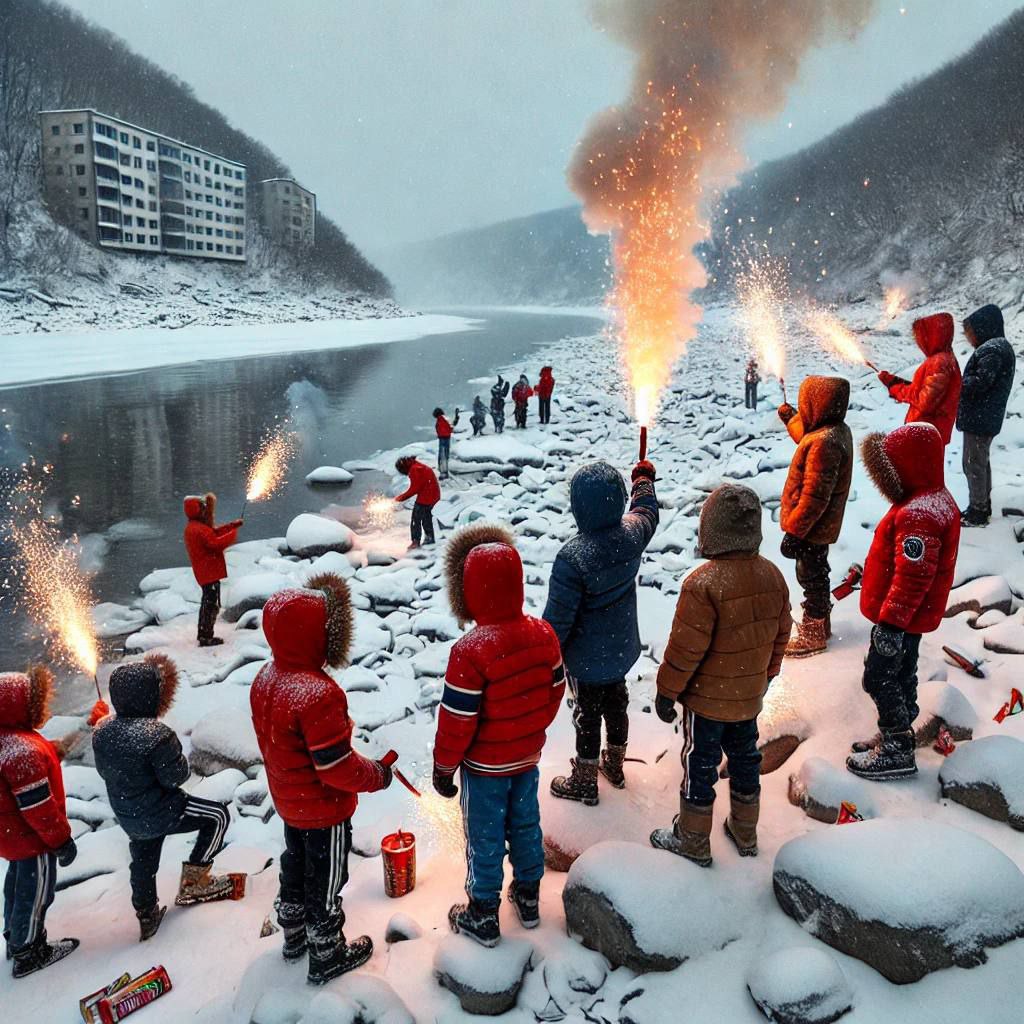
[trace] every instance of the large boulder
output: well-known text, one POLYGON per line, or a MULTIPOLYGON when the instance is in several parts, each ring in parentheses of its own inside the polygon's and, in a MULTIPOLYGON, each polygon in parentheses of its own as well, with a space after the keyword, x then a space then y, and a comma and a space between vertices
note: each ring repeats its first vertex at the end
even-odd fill
POLYGON ((747 974, 747 987, 755 1003, 768 1019, 776 1024, 832 1024, 852 1008, 853 994, 845 975, 833 956, 819 948, 798 947, 786 949, 771 953, 758 962, 747 974))
POLYGON ((789 840, 777 853, 773 874, 774 893, 782 909, 812 934, 835 949, 864 961, 893 983, 902 984, 918 981, 929 973, 952 966, 973 967, 986 961, 986 950, 1024 936, 1024 874, 1006 855, 976 835, 923 819, 875 820, 846 828, 822 830, 789 840))
POLYGON ((1024 742, 1006 735, 994 735, 979 739, 957 748, 942 764, 939 775, 943 796, 998 821, 1006 822, 1015 829, 1024 831, 1024 742))
POLYGON ((295 584, 286 576, 277 572, 255 572, 229 580, 224 603, 223 618, 229 622, 236 622, 248 611, 262 608, 273 594, 295 584))
POLYGON ((562 894, 568 931, 586 946, 601 953, 616 967, 624 966, 637 973, 672 970, 693 956, 720 949, 741 935, 743 916, 723 881, 694 864, 672 854, 631 843, 612 841, 593 846, 578 858, 571 868, 562 894))
POLYGON ((995 609, 1007 615, 1012 611, 1013 597, 1009 584, 1002 576, 993 575, 979 577, 952 589, 947 600, 946 617, 952 617, 967 611, 976 617, 988 611, 995 609))
POLYGON ((441 986, 455 994, 463 1010, 469 1014, 497 1016, 513 1008, 533 956, 533 946, 525 940, 505 938, 495 949, 486 949, 463 936, 447 936, 437 947, 434 962, 434 974, 441 986))
POLYGON ((978 721, 978 715, 971 701, 954 685, 940 681, 931 681, 920 684, 918 694, 920 712, 914 727, 916 747, 931 746, 935 741, 942 726, 946 727, 955 742, 971 740, 978 721))
POLYGON ((285 539, 288 550, 300 558, 312 558, 332 551, 345 553, 353 546, 352 531, 341 522, 314 513, 302 513, 292 520, 287 530, 285 539))
POLYGON ((871 790, 868 784, 844 770, 840 770, 822 758, 812 757, 807 759, 796 773, 790 775, 788 794, 790 803, 801 808, 809 817, 827 824, 836 824, 843 802, 855 804, 859 813, 865 818, 876 817, 877 807, 871 790))
POLYGON ((189 760, 192 771, 199 775, 206 776, 214 775, 226 769, 234 768, 244 773, 254 766, 262 763, 262 756, 258 746, 250 715, 239 711, 236 706, 214 708, 196 723, 191 734, 191 749, 189 760))

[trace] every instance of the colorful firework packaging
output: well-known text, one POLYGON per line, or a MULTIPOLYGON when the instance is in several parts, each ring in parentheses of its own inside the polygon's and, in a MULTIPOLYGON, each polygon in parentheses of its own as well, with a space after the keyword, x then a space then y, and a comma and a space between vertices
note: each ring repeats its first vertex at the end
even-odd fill
POLYGON ((1005 718, 1024 713, 1024 696, 1019 689, 1012 687, 1009 700, 1005 702, 993 717, 994 721, 1001 724, 1005 718))
POLYGON ((115 1024, 153 1002, 172 989, 172 985, 164 966, 154 966, 133 980, 126 972, 105 988, 80 1000, 80 1009, 85 1024, 115 1024))
POLYGON ((937 737, 933 745, 933 749, 945 757, 948 757, 957 748, 949 730, 945 725, 940 725, 937 737))
POLYGON ((837 819, 836 824, 840 825, 864 821, 863 817, 858 811, 856 803, 842 801, 837 819))
POLYGON ((969 675, 975 678, 983 678, 985 677, 980 660, 972 659, 962 652, 948 645, 944 645, 942 649, 947 658, 953 664, 959 667, 969 675))
POLYGON ((858 563, 853 563, 848 570, 847 574, 837 587, 832 590, 832 595, 837 601, 841 601, 856 591, 860 589, 861 582, 863 577, 863 566, 858 563))

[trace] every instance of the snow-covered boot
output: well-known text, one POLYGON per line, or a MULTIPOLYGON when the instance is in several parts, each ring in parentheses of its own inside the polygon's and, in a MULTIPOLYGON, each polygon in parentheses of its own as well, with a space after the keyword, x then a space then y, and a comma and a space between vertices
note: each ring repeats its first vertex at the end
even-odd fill
POLYGON ((138 919, 140 928, 140 942, 144 942, 156 935, 167 909, 155 904, 150 908, 143 911, 136 910, 136 915, 138 919))
POLYGON ((223 638, 214 636, 201 638, 198 640, 199 647, 203 648, 223 645, 225 641, 223 638))
POLYGON ((615 789, 625 789, 626 783, 623 768, 627 749, 625 745, 615 745, 609 744, 602 752, 599 764, 599 771, 615 789))
POLYGON ((881 734, 877 733, 869 739, 854 741, 851 745, 851 752, 856 753, 862 753, 873 750, 878 747, 881 742, 881 734))
POLYGON ((825 652, 827 648, 826 627, 826 620, 809 618, 805 615, 802 621, 798 624, 797 635, 790 640, 785 651, 785 656, 791 658, 807 658, 825 652))
POLYGON ((961 512, 961 525, 968 528, 977 527, 983 527, 989 524, 991 512, 984 509, 979 509, 973 506, 969 506, 961 512))
POLYGON ((282 955, 286 962, 296 962, 306 956, 308 945, 305 926, 300 924, 299 926, 282 928, 283 940, 282 955))
POLYGON ((523 882, 513 881, 508 892, 508 897, 515 909, 521 925, 527 929, 536 928, 540 923, 539 900, 539 882, 523 882))
POLYGON ((373 941, 367 936, 362 936, 349 943, 341 935, 340 940, 332 950, 325 955, 316 953, 314 945, 310 947, 309 964, 307 978, 308 983, 314 985, 322 985, 339 976, 356 969, 369 961, 373 952, 373 941))
POLYGON ((879 746, 866 752, 851 754, 847 759, 847 767, 850 772, 863 778, 881 781, 886 781, 910 777, 917 773, 914 733, 910 730, 901 732, 883 732, 879 746))
POLYGON ((56 963, 70 955, 81 944, 77 938, 64 938, 52 943, 47 942, 46 932, 42 932, 36 942, 20 950, 13 952, 13 978, 18 979, 39 971, 56 963))
POLYGON ((651 833, 650 838, 651 845, 690 860, 702 867, 709 867, 712 863, 710 844, 710 835, 713 818, 713 805, 701 806, 684 801, 682 805, 681 813, 674 818, 671 829, 658 829, 651 833))
POLYGON ((185 906, 233 898, 234 886, 231 877, 211 875, 211 865, 199 865, 183 862, 179 890, 175 900, 176 906, 185 906))
POLYGON ((468 904, 458 904, 451 907, 449 914, 449 923, 452 931, 469 937, 484 947, 493 948, 500 940, 499 905, 496 901, 485 903, 471 898, 468 904))
POLYGON ((759 816, 759 794, 747 795, 730 790, 730 813, 724 824, 725 833, 733 842, 742 857, 758 856, 757 836, 757 824, 759 816))
POLYGON ((571 761, 572 770, 570 776, 557 776, 551 781, 550 792, 554 797, 580 802, 587 806, 595 806, 599 803, 598 784, 598 762, 594 760, 585 760, 574 757, 571 761))

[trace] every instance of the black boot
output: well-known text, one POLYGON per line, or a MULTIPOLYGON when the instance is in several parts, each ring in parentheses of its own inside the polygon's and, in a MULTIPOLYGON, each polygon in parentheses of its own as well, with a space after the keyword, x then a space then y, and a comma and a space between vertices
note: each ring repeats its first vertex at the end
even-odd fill
POLYGON ((449 923, 453 932, 467 936, 488 949, 496 946, 500 940, 499 907, 498 902, 484 903, 471 898, 468 904, 458 904, 451 907, 449 914, 449 923))
POLYGON ((627 749, 625 745, 614 745, 610 744, 602 752, 599 764, 599 771, 615 789, 625 789, 626 783, 623 768, 627 749))
POLYGON ((521 924, 526 929, 536 928, 540 923, 539 900, 539 882, 521 882, 513 881, 508 892, 508 898, 514 907, 521 924))
POLYGON ((961 512, 961 525, 968 528, 975 527, 983 527, 989 524, 991 512, 984 509, 979 509, 973 506, 969 506, 961 512))
POLYGON ((368 962, 373 952, 373 941, 367 936, 362 936, 350 943, 346 943, 343 937, 334 950, 325 956, 315 955, 310 951, 307 981, 314 985, 322 985, 343 974, 358 968, 368 962))
POLYGON ((914 734, 910 730, 897 732, 883 732, 880 744, 874 749, 861 753, 851 754, 847 759, 847 767, 850 772, 863 778, 881 781, 887 781, 910 777, 917 773, 914 734))
POLYGON ((140 928, 140 942, 146 941, 156 935, 167 909, 155 904, 150 908, 143 911, 137 910, 136 915, 138 919, 140 928))
POLYGON ((64 938, 53 943, 48 943, 44 931, 35 943, 13 953, 14 964, 12 973, 15 979, 21 978, 46 968, 70 955, 80 944, 77 938, 64 938))
POLYGON ((570 775, 556 777, 551 781, 550 792, 554 797, 580 802, 587 806, 595 806, 599 803, 598 784, 598 762, 573 758, 571 762, 572 770, 570 775))
POLYGON ((286 962, 297 962, 306 956, 308 945, 305 926, 300 925, 296 927, 286 927, 282 929, 283 937, 282 956, 286 962))

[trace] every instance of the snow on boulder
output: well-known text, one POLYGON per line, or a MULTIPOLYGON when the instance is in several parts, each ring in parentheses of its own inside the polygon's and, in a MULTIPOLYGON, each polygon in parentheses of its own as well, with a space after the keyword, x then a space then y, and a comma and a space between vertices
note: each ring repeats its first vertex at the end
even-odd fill
POLYGON ((91 611, 95 634, 99 639, 104 639, 127 635, 136 632, 152 622, 154 617, 150 612, 142 608, 126 606, 110 602, 104 602, 92 607, 91 611))
POLYGON ((983 635, 983 645, 985 649, 994 653, 1020 655, 1024 653, 1024 608, 1017 613, 999 623, 984 630, 983 635))
POLYGON ((339 551, 329 551, 314 559, 305 575, 306 580, 325 573, 332 573, 346 579, 352 576, 355 572, 355 568, 347 555, 339 551))
POLYGON ((957 828, 922 819, 875 819, 847 827, 815 831, 784 843, 776 856, 773 872, 774 893, 783 910, 823 942, 870 965, 890 981, 899 984, 916 982, 931 972, 953 966, 973 967, 986 961, 986 950, 1024 936, 1024 875, 1008 857, 980 837, 957 828))
POLYGON ((956 686, 939 680, 920 683, 918 694, 919 714, 914 727, 916 746, 921 747, 931 746, 937 738, 940 727, 945 725, 954 741, 960 742, 972 739, 974 729, 978 722, 978 715, 969 699, 956 686))
POLYGON ((1007 735, 992 735, 958 747, 942 764, 938 774, 943 796, 998 821, 1006 822, 1015 829, 1024 831, 1024 742, 1007 735))
POLYGON ((744 915, 723 879, 674 854, 632 843, 613 841, 596 844, 579 857, 569 871, 562 897, 569 934, 606 957, 614 967, 624 966, 637 973, 672 970, 690 958, 722 948, 742 935, 744 915))
POLYGON ((312 558, 330 551, 345 553, 352 547, 352 532, 342 523, 314 513, 301 513, 292 520, 286 532, 286 546, 294 554, 301 558, 312 558))
POLYGON ((391 944, 418 939, 423 935, 422 927, 409 915, 402 913, 396 913, 389 919, 385 932, 385 942, 391 944))
POLYGON ((144 596, 141 600, 142 609, 159 624, 163 625, 181 616, 196 614, 197 606, 189 602, 179 594, 169 589, 165 589, 152 592, 144 596))
POLYGON ((314 995, 305 1011, 296 1024, 415 1024, 415 1019, 399 996, 386 981, 363 972, 357 972, 346 976, 329 990, 314 995))
POLYGON ((263 761, 257 742, 250 715, 240 713, 237 706, 221 706, 210 711, 195 724, 191 736, 192 747, 189 759, 192 771, 201 776, 210 776, 234 767, 244 773, 251 767, 263 761))
POLYGON ((229 580, 224 602, 223 618, 229 622, 237 622, 247 611, 262 608, 273 594, 294 584, 290 578, 278 572, 256 572, 229 580))
POLYGON ((157 590, 168 588, 179 577, 192 575, 192 570, 186 567, 155 569, 144 577, 139 584, 139 591, 144 594, 157 590))
POLYGON ((191 794, 197 797, 221 803, 230 803, 237 789, 248 781, 244 772, 233 768, 229 768, 203 778, 191 789, 191 794))
POLYGON ((354 479, 353 474, 342 467, 330 466, 320 466, 305 476, 307 483, 313 485, 342 485, 351 483, 354 479))
POLYGON ((462 631, 454 617, 446 611, 433 610, 419 613, 412 621, 412 631, 414 635, 424 637, 432 642, 437 641, 456 640, 462 635, 462 631))
POLYGON ((459 441, 453 448, 452 458, 465 463, 508 464, 521 467, 543 468, 545 461, 545 454, 539 449, 507 435, 488 435, 459 441))
POLYGON ((977 616, 995 608, 1007 615, 1012 611, 1013 596, 1008 583, 1001 575, 981 576, 954 589, 949 594, 945 616, 952 617, 965 612, 970 612, 977 616))
POLYGON ((788 795, 790 803, 801 808, 809 817, 827 824, 836 823, 843 802, 855 804, 859 813, 867 819, 877 816, 877 808, 869 785, 844 770, 840 770, 821 757, 811 757, 805 761, 798 772, 790 775, 788 795))
POLYGON ((358 591, 369 600, 371 609, 378 614, 387 614, 396 609, 409 606, 416 600, 417 594, 415 585, 419 574, 417 569, 411 568, 390 572, 385 572, 366 580, 360 580, 357 586, 358 591))
POLYGON ((506 1012, 514 1007, 525 975, 530 966, 533 955, 533 945, 525 940, 505 938, 496 948, 487 949, 462 936, 453 935, 443 939, 437 947, 434 960, 434 974, 440 985, 453 993, 466 1013, 479 1015, 496 1016, 506 1012))
POLYGON ((104 535, 105 539, 111 543, 126 542, 140 542, 158 539, 163 536, 164 531, 155 523, 144 519, 137 518, 120 521, 111 526, 104 535))
POLYGON ((780 950, 764 957, 747 974, 747 987, 755 1003, 768 1019, 776 1024, 832 1024, 852 1008, 853 994, 850 985, 835 958, 825 951, 817 948, 800 947, 780 950))

